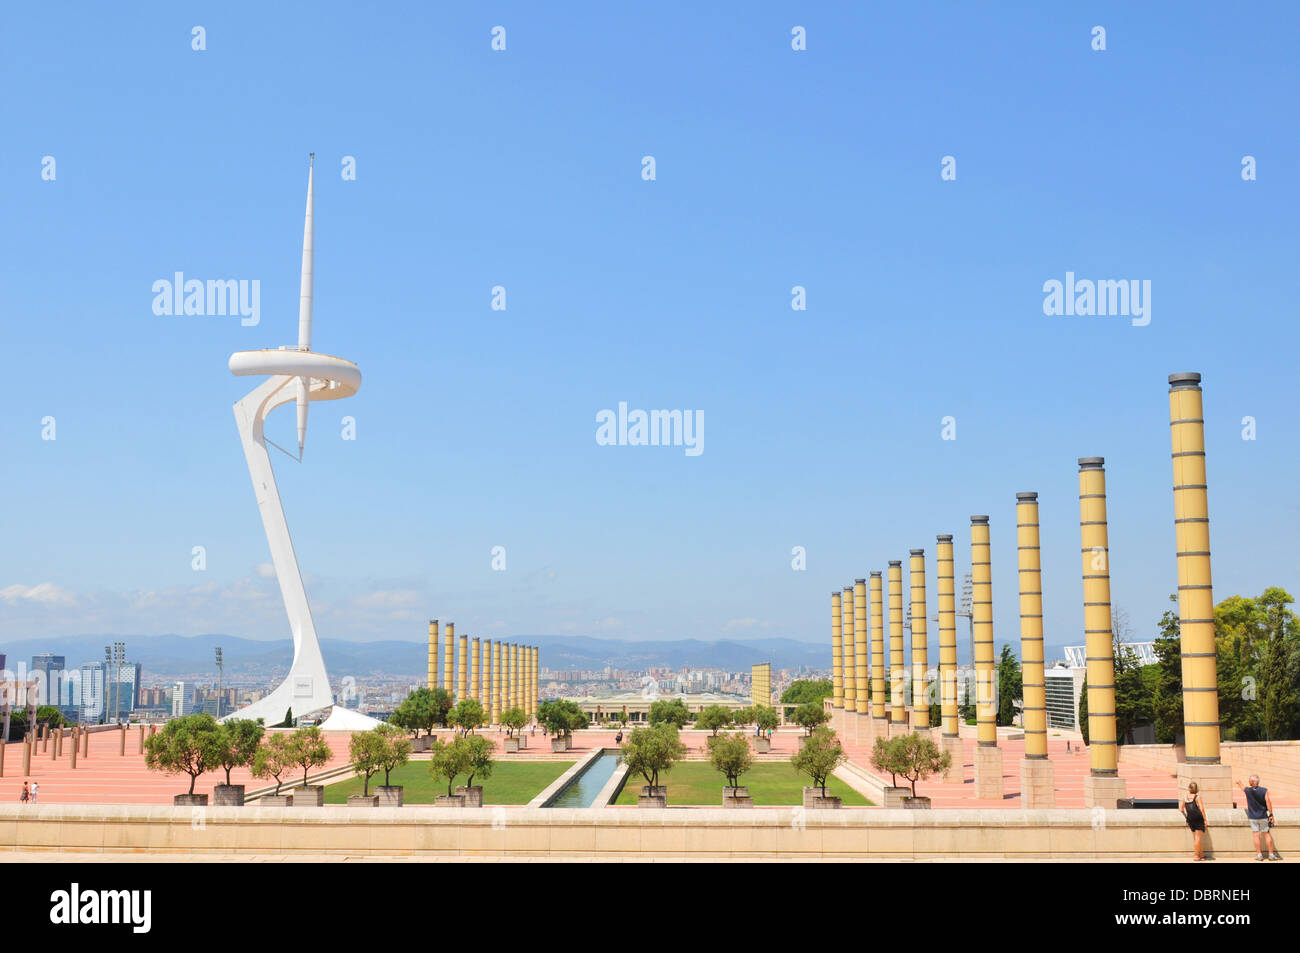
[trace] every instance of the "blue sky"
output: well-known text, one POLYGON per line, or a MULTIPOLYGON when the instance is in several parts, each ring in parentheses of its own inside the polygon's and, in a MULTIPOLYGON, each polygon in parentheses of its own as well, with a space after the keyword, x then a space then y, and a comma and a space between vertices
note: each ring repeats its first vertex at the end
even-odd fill
MULTIPOLYGON (((1176 585, 1166 375, 1190 369, 1204 374, 1216 597, 1299 585, 1296 404, 1297 12, 1293 4, 1197 5, 743 4, 724 11, 684 5, 264 4, 13 7, 0 32, 0 311, 7 354, 0 444, 5 502, 0 520, 0 637, 204 632, 282 639, 288 632, 230 407, 251 385, 225 369, 231 351, 294 343, 307 152, 317 153, 315 349, 357 361, 365 383, 351 401, 314 406, 303 465, 276 457, 277 476, 322 638, 421 638, 429 616, 488 639, 536 632, 647 639, 785 636, 828 641, 828 591, 923 546, 933 563, 935 534, 955 533, 959 573, 968 570, 970 513, 991 514, 996 638, 1016 639, 1015 491, 1040 492, 1048 643, 1082 641, 1076 457, 1108 458, 1113 599, 1146 637, 1176 585), (261 281, 261 320, 153 314, 151 284, 174 274, 261 281), (595 415, 619 405, 704 411, 705 449, 597 446, 595 415), (1042 283, 1070 271, 1081 277, 1152 281, 1151 318, 1044 316, 1042 283), (356 417, 357 440, 340 439, 342 415, 356 417), (807 288, 807 311, 791 310, 793 286, 807 288), (490 550, 506 546, 507 570, 492 571, 490 550), (791 570, 792 547, 806 547, 807 571, 791 570), (507 288, 507 310, 490 309, 494 285, 507 288), (940 180, 943 156, 956 158, 957 180, 940 180), (957 440, 941 440, 942 417, 956 417, 957 440), (1244 155, 1256 157, 1258 180, 1242 181, 1244 155), (791 50, 793 26, 806 27, 807 50, 791 50), (1243 416, 1257 419, 1257 440, 1241 440, 1243 416), (340 178, 343 156, 356 157, 356 181, 340 178), (1106 27, 1106 51, 1091 49, 1093 26, 1106 27), (206 547, 206 571, 190 568, 195 545, 206 547), (205 27, 206 50, 190 49, 193 26, 205 27), (41 440, 43 417, 55 417, 57 440, 41 440), (644 155, 656 158, 656 181, 641 179, 644 155), (496 25, 506 27, 506 51, 490 49, 496 25)), ((269 429, 286 446, 293 438, 293 411, 280 410, 269 429)))

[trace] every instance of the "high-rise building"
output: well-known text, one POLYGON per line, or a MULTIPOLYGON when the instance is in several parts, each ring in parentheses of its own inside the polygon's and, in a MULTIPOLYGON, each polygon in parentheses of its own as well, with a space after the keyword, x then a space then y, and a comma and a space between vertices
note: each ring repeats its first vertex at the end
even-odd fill
POLYGON ((183 681, 175 683, 172 692, 172 716, 177 717, 192 713, 193 707, 193 689, 189 687, 183 681))

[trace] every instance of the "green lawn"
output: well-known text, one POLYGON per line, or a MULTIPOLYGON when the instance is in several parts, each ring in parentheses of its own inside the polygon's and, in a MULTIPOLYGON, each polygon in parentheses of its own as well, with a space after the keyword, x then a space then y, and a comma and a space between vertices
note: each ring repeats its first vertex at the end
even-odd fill
MULTIPOLYGON (((721 806, 722 788, 726 783, 724 777, 707 762, 681 762, 660 777, 660 782, 667 787, 668 804, 721 806)), ((809 781, 786 763, 758 763, 741 778, 741 784, 747 786, 756 806, 793 806, 802 804, 802 789, 809 781)), ((841 797, 845 806, 870 806, 872 802, 836 778, 830 778, 827 785, 827 794, 841 797)), ((630 777, 614 803, 620 805, 635 805, 641 786, 646 783, 640 774, 630 777)))
MULTIPOLYGON (((491 777, 485 780, 477 776, 474 783, 483 785, 484 803, 492 805, 525 805, 573 765, 574 761, 555 761, 535 762, 511 761, 495 763, 491 777)), ((404 786, 404 804, 432 804, 437 795, 447 793, 446 780, 436 780, 429 775, 429 761, 412 761, 391 772, 391 783, 404 786)), ((348 796, 362 793, 363 779, 357 777, 325 786, 325 804, 345 804, 348 796)), ((383 771, 371 778, 370 791, 375 794, 375 786, 384 782, 383 771)), ((465 779, 461 778, 456 782, 463 784, 465 779)))

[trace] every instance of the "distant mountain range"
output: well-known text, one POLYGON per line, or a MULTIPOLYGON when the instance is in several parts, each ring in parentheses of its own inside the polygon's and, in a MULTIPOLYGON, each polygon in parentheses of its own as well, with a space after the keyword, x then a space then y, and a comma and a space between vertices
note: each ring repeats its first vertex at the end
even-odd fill
MULTIPOLYGON (((759 662, 771 662, 775 669, 829 668, 830 646, 787 639, 707 641, 624 641, 541 635, 511 636, 510 642, 540 646, 540 664, 552 670, 599 670, 607 666, 636 670, 651 668, 713 667, 740 672, 759 662)), ((7 665, 12 671, 20 661, 29 665, 32 655, 47 653, 65 656, 70 667, 103 659, 105 643, 125 641, 129 661, 141 663, 146 676, 177 676, 215 670, 214 649, 222 648, 226 678, 263 677, 288 668, 293 653, 290 640, 262 641, 211 634, 196 636, 85 636, 0 642, 0 654, 7 655, 7 665)), ((333 677, 404 676, 423 678, 427 671, 427 644, 407 641, 355 642, 323 638, 321 644, 326 666, 333 677)))
MULTIPOLYGON (((510 636, 510 642, 540 646, 540 664, 552 670, 601 670, 606 666, 634 670, 653 668, 714 667, 729 671, 746 671, 754 663, 770 662, 774 669, 830 669, 831 645, 790 639, 633 641, 547 635, 510 636)), ((287 670, 293 655, 290 640, 262 641, 214 634, 195 636, 85 636, 0 642, 0 654, 6 655, 9 669, 39 653, 63 654, 71 667, 103 659, 105 643, 125 641, 129 661, 142 664, 145 675, 170 677, 215 671, 214 649, 222 647, 227 679, 265 678, 287 670)), ((355 642, 324 638, 321 644, 327 668, 334 678, 350 675, 357 678, 391 676, 423 679, 427 671, 427 644, 407 641, 355 642)), ((1061 645, 1047 645, 1048 661, 1063 656, 1061 645)), ((958 639, 959 662, 968 662, 966 640, 958 639)), ((930 662, 938 664, 937 644, 930 639, 930 662)))

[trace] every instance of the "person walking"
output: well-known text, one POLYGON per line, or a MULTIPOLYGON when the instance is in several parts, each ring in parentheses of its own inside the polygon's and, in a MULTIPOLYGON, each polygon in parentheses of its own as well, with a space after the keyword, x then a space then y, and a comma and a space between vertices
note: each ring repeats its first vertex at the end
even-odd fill
POLYGON ((1262 846, 1267 846, 1269 851, 1268 860, 1273 861, 1281 860, 1275 848, 1275 844, 1271 834, 1271 828, 1273 824, 1273 808, 1267 788, 1260 786, 1258 775, 1250 775, 1248 787, 1237 780, 1236 784, 1243 790, 1246 800, 1246 811, 1250 824, 1254 845, 1256 849, 1256 861, 1264 861, 1262 846))
POLYGON ((617 744, 621 744, 623 738, 623 734, 620 729, 615 736, 615 740, 617 744))
POLYGON ((1194 834, 1194 861, 1205 861, 1202 838, 1207 828, 1203 806, 1198 793, 1198 785, 1194 782, 1189 782, 1188 792, 1179 809, 1184 815, 1189 828, 1194 834))
POLYGON ((32 803, 36 803, 39 790, 39 785, 37 781, 33 780, 31 786, 30 798, 32 803))
POLYGON ((27 782, 24 782, 20 795, 20 803, 26 804, 29 800, 30 794, 27 782))

